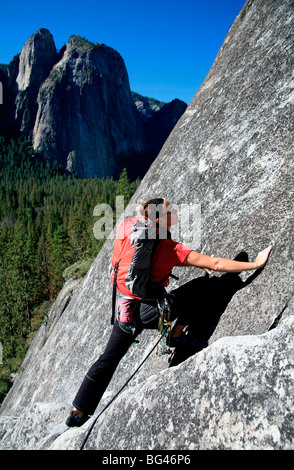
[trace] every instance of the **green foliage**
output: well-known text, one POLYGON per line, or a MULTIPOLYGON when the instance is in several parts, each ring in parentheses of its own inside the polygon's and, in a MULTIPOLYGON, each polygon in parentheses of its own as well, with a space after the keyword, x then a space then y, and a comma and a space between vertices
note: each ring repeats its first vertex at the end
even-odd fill
POLYGON ((153 98, 143 96, 135 92, 131 92, 134 101, 141 101, 149 104, 149 106, 157 105, 161 109, 166 103, 155 99, 153 98))
POLYGON ((115 210, 115 195, 124 195, 127 204, 140 181, 129 182, 126 170, 124 170, 118 182, 113 179, 79 179, 67 174, 55 163, 51 165, 35 156, 29 142, 23 140, 6 142, 4 138, 0 137, 0 341, 3 346, 3 365, 0 365, 0 396, 6 393, 7 387, 10 383, 10 374, 19 367, 29 340, 46 316, 50 306, 62 287, 66 278, 84 276, 105 241, 97 240, 93 233, 94 222, 93 209, 98 203, 107 203, 115 210))
POLYGON ((2 402, 9 390, 12 384, 11 379, 11 369, 4 368, 0 366, 0 403, 2 402))
POLYGON ((47 315, 53 303, 53 301, 52 300, 48 300, 39 305, 34 309, 32 313, 31 324, 31 333, 28 339, 30 339, 39 328, 42 324, 46 318, 47 315))
POLYGON ((66 281, 70 279, 78 279, 85 276, 85 275, 91 266, 94 260, 94 259, 90 258, 90 259, 78 261, 64 270, 63 275, 63 277, 66 281))
MULTIPOLYGON (((134 181, 136 182, 131 182, 129 179, 126 168, 124 168, 119 178, 118 183, 116 194, 118 196, 123 197, 124 206, 123 209, 125 209, 131 198, 136 189, 139 184, 139 180, 134 181)), ((115 220, 116 213, 114 214, 114 218, 115 220)))

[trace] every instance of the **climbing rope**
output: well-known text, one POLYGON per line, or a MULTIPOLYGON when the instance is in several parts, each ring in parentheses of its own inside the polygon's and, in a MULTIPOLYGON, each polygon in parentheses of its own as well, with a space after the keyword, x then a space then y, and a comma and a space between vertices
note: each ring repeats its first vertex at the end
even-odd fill
POLYGON ((161 341, 162 341, 168 330, 168 326, 164 327, 163 326, 163 331, 160 337, 150 351, 139 365, 137 368, 125 383, 109 402, 106 405, 94 420, 91 426, 88 431, 86 436, 80 448, 82 451, 84 447, 96 423, 98 419, 106 410, 128 384, 143 365, 152 353, 157 347, 161 341))

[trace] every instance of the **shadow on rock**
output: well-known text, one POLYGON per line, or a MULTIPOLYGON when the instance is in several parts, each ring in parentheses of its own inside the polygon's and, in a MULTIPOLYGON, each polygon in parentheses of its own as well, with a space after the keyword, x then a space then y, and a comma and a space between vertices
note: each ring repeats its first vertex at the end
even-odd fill
MULTIPOLYGON (((216 327, 221 317, 235 293, 247 286, 261 273, 262 269, 258 269, 246 281, 242 281, 238 273, 226 273, 219 277, 209 277, 208 273, 205 276, 197 278, 187 283, 172 292, 177 293, 174 306, 178 312, 181 312, 179 319, 183 317, 183 324, 187 324, 187 332, 184 344, 179 344, 175 349, 170 360, 170 367, 177 365, 204 348, 208 346, 208 342, 216 327)), ((240 261, 248 261, 248 256, 246 252, 242 252, 234 259, 240 261)))

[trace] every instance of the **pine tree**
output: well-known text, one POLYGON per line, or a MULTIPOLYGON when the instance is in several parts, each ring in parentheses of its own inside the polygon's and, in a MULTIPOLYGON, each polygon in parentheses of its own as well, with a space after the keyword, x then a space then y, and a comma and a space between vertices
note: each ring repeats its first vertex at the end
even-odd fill
POLYGON ((55 231, 51 240, 48 252, 49 256, 49 272, 50 278, 51 296, 56 296, 61 288, 63 283, 62 274, 65 268, 72 264, 74 260, 72 253, 69 236, 66 229, 60 224, 55 231))
POLYGON ((125 168, 124 168, 120 176, 118 181, 118 185, 116 193, 119 196, 123 196, 124 198, 125 206, 126 206, 130 199, 132 194, 131 191, 131 184, 127 173, 127 169, 125 168))

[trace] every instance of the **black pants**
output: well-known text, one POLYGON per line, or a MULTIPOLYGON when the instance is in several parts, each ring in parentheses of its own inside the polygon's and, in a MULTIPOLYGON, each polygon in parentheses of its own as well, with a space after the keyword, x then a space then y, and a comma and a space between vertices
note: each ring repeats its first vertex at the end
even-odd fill
MULTIPOLYGON (((122 330, 117 321, 115 321, 112 332, 104 352, 95 363, 91 366, 84 379, 79 389, 73 402, 74 407, 83 412, 92 415, 96 408, 112 377, 120 361, 126 353, 136 337, 145 329, 156 329, 158 326, 158 314, 156 301, 148 303, 140 302, 138 311, 136 315, 137 327, 134 336, 122 330), (141 319, 152 318, 157 314, 157 318, 147 324, 143 323, 141 319)), ((183 325, 187 325, 188 321, 190 308, 187 304, 187 297, 184 290, 180 288, 173 291, 174 299, 171 308, 171 320, 178 318, 178 322, 183 325)))
POLYGON ((134 336, 123 331, 119 326, 117 321, 115 321, 111 335, 105 350, 103 354, 99 358, 91 367, 84 378, 75 398, 73 404, 76 408, 92 416, 96 408, 114 373, 120 361, 127 351, 134 340, 134 336))
MULTIPOLYGON (((143 324, 141 319, 147 316, 151 313, 152 317, 152 310, 157 312, 157 307, 155 303, 152 305, 140 302, 138 314, 136 316, 137 325, 134 335, 126 332, 120 327, 117 321, 115 321, 111 335, 105 350, 99 358, 91 367, 87 373, 81 385, 73 402, 74 407, 87 414, 92 415, 96 408, 114 373, 120 361, 126 353, 136 337, 141 333, 144 328, 151 329, 156 329, 158 325, 158 318, 147 324, 143 324)), ((176 318, 176 308, 172 308, 172 320, 176 318)), ((177 301, 173 304, 176 307, 177 301)))

